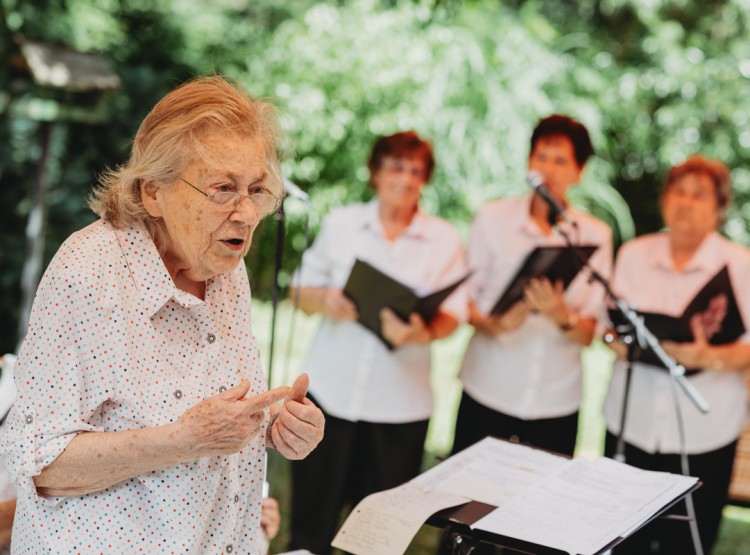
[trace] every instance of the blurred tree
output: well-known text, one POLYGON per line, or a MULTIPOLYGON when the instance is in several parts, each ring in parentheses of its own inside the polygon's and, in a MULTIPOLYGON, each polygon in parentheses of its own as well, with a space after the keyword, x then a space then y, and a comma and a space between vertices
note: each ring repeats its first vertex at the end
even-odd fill
MULTIPOLYGON (((732 168, 738 201, 730 212, 725 231, 733 238, 747 242, 749 210, 744 207, 750 188, 747 160, 750 141, 750 115, 737 100, 747 95, 749 72, 746 0, 695 2, 657 0, 514 0, 498 1, 356 0, 350 2, 302 0, 162 0, 0 0, 0 46, 3 60, 12 60, 14 35, 63 43, 80 51, 95 51, 113 61, 124 85, 115 98, 112 122, 100 128, 70 126, 53 144, 59 164, 52 168, 47 259, 68 234, 94 218, 83 205, 99 170, 123 161, 137 125, 154 102, 173 86, 191 76, 218 72, 237 77, 252 92, 278 104, 289 139, 286 173, 312 195, 313 228, 329 207, 369 198, 365 162, 375 136, 411 127, 434 142, 439 169, 425 193, 424 208, 454 221, 465 234, 475 209, 489 198, 522 193, 530 130, 539 117, 561 111, 579 118, 591 129, 597 153, 574 200, 611 223, 619 239, 635 232, 628 205, 635 215, 639 234, 660 227, 656 198, 666 167, 697 151, 725 160, 732 168)), ((0 351, 12 348, 22 251, 21 239, 39 154, 37 124, 13 115, 12 103, 32 93, 29 82, 7 62, 0 69, 0 138, 7 146, 0 155, 0 305, 2 309, 0 351)), ((275 226, 264 223, 248 260, 255 294, 266 298, 270 294, 275 226)), ((289 230, 282 283, 286 283, 304 245, 303 227, 307 212, 292 200, 287 201, 289 230)))
MULTIPOLYGON (((419 2, 391 2, 387 8, 371 0, 361 0, 339 5, 319 2, 299 17, 287 20, 269 37, 265 56, 249 58, 245 83, 254 94, 272 94, 284 113, 284 126, 291 138, 294 156, 287 165, 288 174, 311 193, 314 214, 325 214, 330 207, 367 198, 370 193, 367 182, 366 160, 375 137, 411 127, 434 142, 438 169, 432 184, 423 193, 424 207, 453 221, 466 233, 475 209, 489 198, 525 193, 523 184, 530 133, 538 118, 555 111, 569 112, 583 120, 593 132, 597 145, 604 142, 598 131, 601 114, 595 102, 556 85, 571 63, 529 33, 514 11, 489 2, 427 6, 419 2)), ((606 155, 593 162, 576 199, 582 204, 598 207, 598 214, 624 236, 632 236, 632 222, 625 202, 609 184, 615 173, 606 155)), ((287 252, 293 253, 280 279, 285 283, 304 243, 299 219, 307 216, 292 214, 287 252)), ((263 251, 255 251, 249 259, 250 268, 271 271, 262 261, 263 251)))
POLYGON ((669 167, 696 152, 725 161, 731 169, 736 200, 728 215, 725 231, 730 238, 746 244, 750 241, 747 202, 750 191, 750 174, 747 169, 750 156, 750 112, 739 100, 750 94, 750 59, 748 55, 750 13, 744 0, 694 2, 657 0, 586 0, 579 2, 560 2, 548 0, 527 0, 519 8, 525 28, 545 30, 534 35, 569 61, 572 70, 559 77, 559 85, 574 94, 593 99, 599 108, 605 152, 616 171, 612 185, 625 197, 633 212, 639 234, 661 228, 658 199, 663 177, 669 167))

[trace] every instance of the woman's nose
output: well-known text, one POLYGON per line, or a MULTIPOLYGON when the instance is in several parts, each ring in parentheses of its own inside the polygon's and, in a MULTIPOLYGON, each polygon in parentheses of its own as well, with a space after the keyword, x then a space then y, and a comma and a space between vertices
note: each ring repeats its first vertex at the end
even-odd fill
POLYGON ((243 223, 250 225, 258 222, 261 218, 259 210, 248 196, 242 196, 240 199, 234 210, 230 215, 230 220, 243 223))

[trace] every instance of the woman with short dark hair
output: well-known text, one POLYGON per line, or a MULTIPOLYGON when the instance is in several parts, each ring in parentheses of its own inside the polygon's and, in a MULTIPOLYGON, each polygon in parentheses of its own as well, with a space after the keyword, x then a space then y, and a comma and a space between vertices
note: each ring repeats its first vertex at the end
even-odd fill
POLYGON ((422 296, 449 285, 465 274, 463 249, 459 236, 448 223, 419 209, 421 193, 431 175, 434 163, 431 145, 411 130, 376 140, 369 163, 370 181, 376 192, 376 199, 336 209, 327 214, 314 245, 306 252, 294 282, 303 311, 324 316, 303 370, 312 376, 311 396, 326 414, 326 434, 314 457, 293 466, 293 498, 290 546, 328 554, 339 520, 339 513, 346 502, 355 503, 370 493, 394 487, 419 474, 432 403, 430 383, 430 342, 450 335, 466 317, 466 297, 460 288, 444 301, 435 317, 427 323, 415 312, 406 323, 387 308, 380 315, 383 336, 395 347, 392 351, 374 334, 357 323, 357 306, 341 292, 356 260, 361 259, 409 287, 422 296))

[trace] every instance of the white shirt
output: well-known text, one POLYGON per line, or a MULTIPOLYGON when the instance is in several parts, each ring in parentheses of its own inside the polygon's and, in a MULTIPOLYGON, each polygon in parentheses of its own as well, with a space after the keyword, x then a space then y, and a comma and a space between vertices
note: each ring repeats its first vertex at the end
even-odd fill
MULTIPOLYGON (((303 368, 310 376, 310 391, 326 412, 336 417, 353 421, 362 420, 383 423, 413 422, 429 418, 433 404, 429 376, 431 363, 429 346, 408 344, 391 351, 371 332, 355 322, 324 318, 303 368)), ((315 243, 305 254, 295 277, 295 285, 305 287, 330 287, 343 289, 355 260, 359 258, 411 288, 421 297, 450 284, 467 274, 461 240, 453 228, 444 220, 417 211, 408 228, 393 242, 386 240, 379 217, 379 202, 375 200, 366 204, 356 204, 334 210, 325 219, 315 243)), ((467 294, 464 286, 460 286, 440 306, 462 323, 467 317, 467 294)))
POLYGON ((205 302, 176 288, 149 235, 142 229, 115 230, 100 220, 71 236, 60 248, 43 277, 32 310, 28 331, 14 370, 18 395, 0 444, 10 476, 18 485, 18 502, 13 534, 13 553, 189 553, 194 554, 257 553, 265 445, 265 430, 239 454, 203 458, 129 479, 101 491, 77 497, 40 497, 31 479, 58 456, 79 432, 108 432, 165 425, 178 419, 189 407, 247 378, 251 381, 250 395, 266 390, 250 319, 250 290, 244 266, 207 282, 205 302))
MULTIPOLYGON (((668 233, 659 233, 640 237, 623 245, 618 255, 613 285, 615 292, 639 310, 679 317, 693 298, 724 265, 728 265, 734 292, 745 326, 750 328, 750 291, 744 282, 750 273, 750 251, 714 233, 707 236, 693 257, 681 272, 674 271, 668 233)), ((701 414, 678 385, 678 397, 683 415, 688 453, 695 454, 716 450, 737 439, 745 426, 747 399, 744 373, 707 370, 687 378, 712 408, 708 414, 701 414)), ((647 452, 680 453, 680 447, 675 409, 670 388, 670 378, 666 370, 642 363, 634 363, 624 436, 627 442, 647 452)), ((605 403, 605 414, 608 430, 619 433, 625 374, 625 361, 617 361, 605 403)), ((739 339, 743 342, 750 342, 750 330, 739 339)))
MULTIPOLYGON (((495 336, 476 331, 468 345, 461 367, 460 376, 465 392, 482 405, 499 412, 527 420, 567 416, 578 410, 582 396, 581 346, 569 340, 554 322, 539 314, 530 314, 518 329, 495 336)), ((471 297, 480 311, 488 314, 526 258, 536 246, 565 246, 565 240, 558 232, 545 236, 530 217, 531 195, 520 198, 492 201, 481 208, 474 219, 468 250, 469 266, 473 273, 470 279, 471 297)), ((609 276, 612 256, 611 231, 607 225, 581 211, 570 208, 567 214, 578 223, 578 232, 562 223, 575 244, 599 246, 590 259, 590 265, 606 278, 609 276)), ((576 276, 564 293, 566 305, 581 316, 599 319, 604 291, 600 284, 587 282, 585 270, 576 276)))

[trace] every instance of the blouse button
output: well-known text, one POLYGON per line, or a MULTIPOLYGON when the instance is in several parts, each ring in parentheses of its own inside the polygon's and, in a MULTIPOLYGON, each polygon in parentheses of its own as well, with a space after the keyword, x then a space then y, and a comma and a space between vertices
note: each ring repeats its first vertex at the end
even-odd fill
POLYGON ((227 390, 227 387, 222 385, 218 389, 219 392, 222 393, 227 390))
POLYGON ((26 424, 32 424, 33 422, 33 416, 29 414, 25 416, 25 420, 26 424))
POLYGON ((208 334, 207 336, 207 340, 209 344, 211 344, 215 342, 216 338, 214 334, 208 334))
POLYGON ((233 551, 233 546, 234 545, 230 544, 226 546, 225 551, 228 553, 232 553, 233 551))
POLYGON ((237 503, 238 503, 239 499, 239 495, 236 494, 234 497, 234 502, 237 503))
POLYGON ((181 399, 183 395, 182 391, 178 389, 174 391, 174 397, 179 400, 180 399, 181 399))

